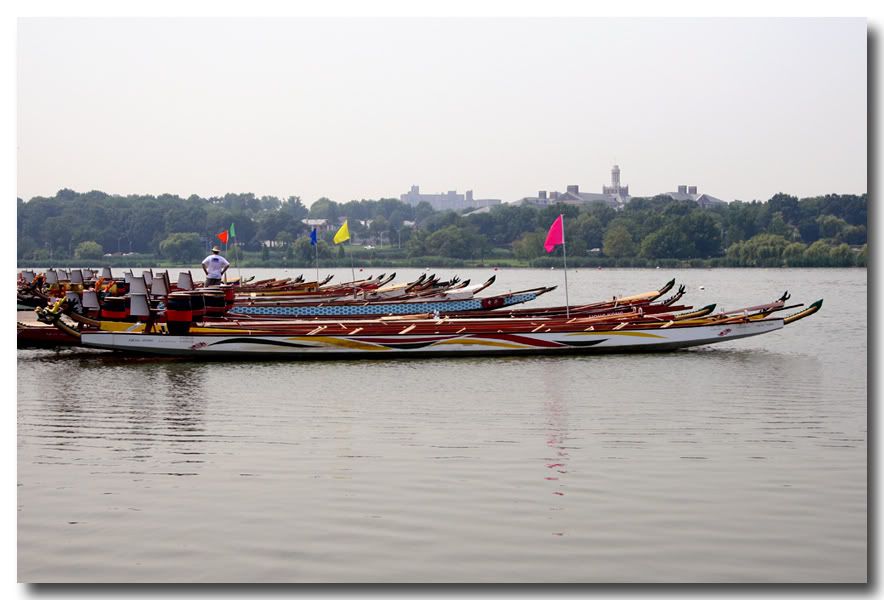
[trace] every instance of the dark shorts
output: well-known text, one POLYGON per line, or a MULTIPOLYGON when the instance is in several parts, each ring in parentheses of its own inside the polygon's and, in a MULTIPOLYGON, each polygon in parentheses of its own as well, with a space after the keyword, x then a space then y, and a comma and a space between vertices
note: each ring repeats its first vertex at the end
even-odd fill
POLYGON ((206 286, 220 285, 221 281, 221 278, 215 278, 207 277, 205 283, 206 286))

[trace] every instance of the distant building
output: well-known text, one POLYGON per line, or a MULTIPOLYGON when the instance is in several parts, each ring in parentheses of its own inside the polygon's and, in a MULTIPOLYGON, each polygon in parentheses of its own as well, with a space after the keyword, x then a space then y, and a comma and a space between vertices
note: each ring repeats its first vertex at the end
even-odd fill
POLYGON ((559 192, 554 191, 552 192, 548 192, 544 190, 538 191, 537 196, 523 197, 514 204, 543 207, 555 204, 558 200, 559 192))
POLYGON ((328 231, 332 228, 327 219, 302 219, 301 222, 311 229, 315 227, 321 233, 328 231))
POLYGON ((524 197, 517 203, 525 205, 530 205, 542 207, 559 203, 578 205, 599 202, 619 210, 630 199, 628 186, 620 185, 620 169, 618 165, 614 165, 611 172, 611 186, 602 185, 602 193, 581 192, 578 185, 568 185, 565 192, 549 192, 542 190, 534 197, 524 197))
POLYGON ((568 185, 565 193, 559 194, 557 201, 566 204, 582 205, 592 203, 603 203, 613 208, 617 209, 622 208, 622 202, 620 198, 616 196, 604 193, 579 192, 579 185, 568 185))
POLYGON ((462 194, 452 190, 445 193, 435 194, 422 194, 418 185, 413 185, 409 192, 400 196, 401 201, 411 206, 416 206, 422 202, 426 202, 435 210, 439 211, 448 210, 459 211, 470 210, 499 204, 503 201, 497 199, 474 199, 471 189, 462 194))
POLYGON ((679 185, 676 192, 667 192, 659 195, 664 195, 676 200, 689 200, 694 201, 703 208, 715 205, 725 204, 726 202, 711 195, 698 193, 698 186, 679 185))
MULTIPOLYGON (((544 207, 560 203, 575 205, 585 205, 591 203, 603 203, 615 209, 622 209, 632 198, 629 193, 629 185, 621 185, 621 172, 619 166, 615 164, 611 171, 611 185, 602 185, 602 193, 581 192, 578 185, 568 185, 565 192, 550 191, 540 190, 536 196, 522 197, 516 204, 544 207)), ((705 193, 699 193, 697 186, 679 185, 677 192, 667 192, 660 194, 678 200, 691 200, 704 208, 725 203, 725 201, 705 193)))
POLYGON ((611 174, 611 186, 603 186, 603 194, 615 197, 624 205, 630 197, 628 185, 624 186, 621 186, 620 181, 620 170, 619 166, 615 164, 612 169, 611 174))

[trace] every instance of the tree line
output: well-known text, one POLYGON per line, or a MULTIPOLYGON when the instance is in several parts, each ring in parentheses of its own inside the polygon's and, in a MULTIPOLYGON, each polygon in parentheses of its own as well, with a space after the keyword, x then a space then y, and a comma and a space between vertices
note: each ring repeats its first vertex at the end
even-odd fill
POLYGON ((413 207, 396 199, 362 200, 339 203, 323 197, 306 207, 297 195, 284 198, 238 194, 211 197, 164 195, 109 195, 99 191, 80 193, 65 188, 53 196, 17 201, 18 260, 40 265, 67 259, 97 260, 109 255, 144 255, 185 264, 201 259, 218 239, 215 235, 235 224, 236 246, 257 265, 310 265, 314 256, 305 219, 326 219, 330 225, 320 232, 319 257, 334 261, 344 251, 330 240, 341 221, 348 219, 351 236, 364 257, 366 246, 385 260, 510 262, 544 267, 561 254, 561 248, 549 255, 542 249, 547 229, 559 214, 564 214, 568 258, 575 265, 650 266, 667 261, 700 261, 713 266, 865 266, 867 254, 867 195, 831 195, 803 198, 778 193, 767 201, 735 202, 702 208, 692 201, 674 200, 667 196, 631 199, 621 211, 600 203, 579 206, 559 204, 545 207, 505 204, 472 215, 433 210, 426 202, 413 207))

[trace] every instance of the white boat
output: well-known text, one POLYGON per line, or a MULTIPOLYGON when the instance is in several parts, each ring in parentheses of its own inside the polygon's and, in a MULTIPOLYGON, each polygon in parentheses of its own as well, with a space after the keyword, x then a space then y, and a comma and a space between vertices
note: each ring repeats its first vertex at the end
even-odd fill
POLYGON ((103 331, 81 333, 81 346, 134 353, 207 358, 237 358, 258 356, 297 359, 425 356, 553 354, 668 351, 695 346, 729 342, 778 330, 786 324, 788 318, 739 319, 730 316, 718 322, 690 323, 674 322, 670 325, 641 327, 574 323, 569 327, 544 322, 532 329, 525 327, 516 328, 512 322, 495 330, 492 321, 486 320, 483 328, 450 320, 442 326, 441 321, 418 322, 406 320, 391 322, 384 326, 363 322, 329 322, 323 326, 311 321, 312 330, 300 332, 263 332, 259 329, 236 329, 222 326, 198 328, 186 335, 178 335, 103 331), (377 333, 383 327, 387 332, 377 333))

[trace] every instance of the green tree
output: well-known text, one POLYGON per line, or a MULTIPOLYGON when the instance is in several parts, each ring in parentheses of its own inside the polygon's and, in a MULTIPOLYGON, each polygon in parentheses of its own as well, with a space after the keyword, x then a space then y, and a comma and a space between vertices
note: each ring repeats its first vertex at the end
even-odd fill
POLYGON ((292 243, 294 255, 300 263, 309 263, 314 260, 314 248, 309 239, 299 238, 292 243))
POLYGON ((435 212, 431 205, 425 201, 421 201, 414 209, 414 219, 417 224, 422 225, 426 219, 433 215, 435 212))
POLYGON ((818 240, 806 248, 804 255, 808 264, 819 266, 831 266, 832 260, 832 245, 827 240, 818 240))
POLYGON ((846 225, 841 231, 838 239, 841 240, 850 245, 861 245, 867 243, 867 231, 865 225, 846 225))
POLYGON ((611 226, 605 233, 603 241, 603 251, 605 255, 614 258, 633 257, 636 253, 636 245, 629 231, 624 224, 611 226))
POLYGON ((79 243, 76 247, 74 257, 80 259, 99 259, 103 254, 103 250, 101 245, 94 241, 88 240, 79 243))
POLYGON ((583 241, 587 249, 601 248, 603 244, 604 234, 604 227, 602 222, 598 216, 588 213, 581 213, 577 219, 576 234, 575 238, 583 241))
POLYGON ((804 255, 807 245, 800 242, 792 242, 783 249, 782 256, 785 266, 790 267, 795 267, 804 266, 804 255))
POLYGON ((310 219, 326 219, 332 223, 337 222, 338 218, 345 215, 343 215, 338 204, 325 197, 317 199, 310 207, 309 214, 310 219))
POLYGON ((687 258, 696 252, 695 247, 684 231, 671 224, 646 236, 640 244, 640 256, 647 258, 687 258))
MULTIPOLYGON (((70 259, 81 242, 93 241, 108 251, 160 252, 160 244, 176 233, 200 232, 202 247, 235 222, 237 246, 260 252, 264 240, 293 240, 306 236, 307 228, 301 221, 308 213, 325 218, 349 217, 352 234, 357 242, 372 237, 398 244, 399 236, 410 257, 442 252, 447 256, 483 256, 493 250, 497 256, 534 255, 537 246, 535 232, 545 232, 557 214, 565 214, 568 255, 581 256, 587 249, 601 247, 609 257, 642 256, 685 258, 717 257, 727 247, 726 264, 752 266, 864 264, 867 255, 857 249, 867 243, 867 196, 833 194, 799 199, 779 193, 768 201, 736 202, 702 209, 691 201, 677 201, 665 196, 632 199, 620 212, 598 202, 583 206, 556 205, 547 207, 500 205, 485 213, 462 216, 452 211, 435 212, 427 202, 413 207, 392 198, 354 200, 342 205, 322 197, 308 210, 295 195, 282 201, 272 196, 255 197, 252 193, 233 193, 207 198, 194 195, 184 198, 172 194, 113 196, 97 190, 82 192, 62 188, 52 197, 17 198, 18 257, 24 260, 70 259), (418 223, 416 228, 402 226, 406 220, 418 223), (358 221, 373 221, 368 229, 358 221), (811 247, 821 239, 827 244, 811 247), (849 253, 839 245, 850 244, 849 253)), ((322 236, 330 242, 333 231, 322 236)))
POLYGON ((260 199, 260 211, 263 212, 267 211, 272 212, 278 211, 282 203, 279 199, 273 196, 262 196, 260 199))
POLYGON ((165 213, 164 218, 164 230, 169 233, 182 232, 191 232, 195 230, 205 230, 207 210, 204 201, 198 200, 193 201, 189 200, 182 200, 176 196, 169 200, 169 207, 165 213))
MULTIPOLYGON (((784 223, 795 225, 800 220, 800 206, 798 198, 782 193, 778 193, 771 198, 768 202, 768 209, 772 217, 778 214, 784 223)), ((787 236, 781 233, 770 231, 774 233, 787 236)))
POLYGON ((770 225, 767 228, 767 232, 775 235, 779 235, 787 239, 792 240, 800 239, 800 233, 796 227, 787 223, 784 219, 782 213, 778 212, 771 217, 770 225))
POLYGON ((844 220, 835 216, 827 214, 828 215, 820 215, 816 220, 818 224, 820 236, 822 238, 837 238, 848 225, 844 220))
POLYGON ((288 214, 296 220, 299 221, 308 217, 309 212, 308 208, 304 206, 300 198, 296 196, 290 196, 280 205, 280 213, 288 214))
POLYGON ((868 253, 867 244, 864 244, 860 250, 860 251, 856 256, 856 265, 858 266, 865 267, 867 264, 868 253))
POLYGON ((421 230, 415 230, 406 244, 406 252, 409 257, 416 257, 425 256, 427 253, 427 244, 426 246, 427 235, 425 231, 421 230))
MULTIPOLYGON (((256 229, 255 237, 257 241, 261 242, 269 240, 275 240, 280 233, 284 231, 289 233, 293 238, 301 235, 308 230, 307 226, 291 212, 281 210, 279 211, 271 211, 262 213, 257 216, 255 221, 256 229)), ((237 233, 239 234, 240 224, 236 224, 237 233)))
POLYGON ((331 253, 328 245, 324 240, 319 240, 317 248, 312 245, 309 238, 301 237, 294 241, 291 246, 295 257, 302 263, 311 264, 315 261, 315 257, 318 247, 318 253, 320 258, 331 258, 331 253))
POLYGON ((841 243, 831 248, 830 253, 830 264, 834 267, 849 267, 854 266, 855 262, 854 253, 847 244, 841 243))
POLYGON ((546 234, 542 232, 536 231, 526 233, 521 237, 512 243, 513 252, 516 257, 523 260, 530 260, 545 255, 544 243, 546 234))
POLYGON ((369 227, 369 233, 373 241, 377 244, 382 243, 384 236, 388 236, 390 225, 389 221, 381 214, 373 219, 369 227))
POLYGON ((290 232, 286 231, 281 231, 275 236, 274 241, 279 243, 284 247, 290 246, 294 240, 294 236, 290 232))
POLYGON ((727 251, 727 257, 740 266, 781 266, 783 253, 790 242, 781 236, 769 234, 759 234, 749 240, 731 245, 727 251))
POLYGON ((192 232, 179 232, 171 234, 159 243, 159 249, 162 256, 176 261, 187 262, 191 262, 199 259, 204 251, 199 234, 192 232))
POLYGON ((695 209, 678 223, 678 227, 689 240, 692 247, 685 246, 688 253, 685 257, 710 257, 722 255, 722 229, 715 217, 711 214, 701 209, 695 209))
POLYGON ((450 225, 429 235, 425 241, 428 254, 462 259, 477 258, 482 255, 487 243, 484 238, 469 228, 450 225))

